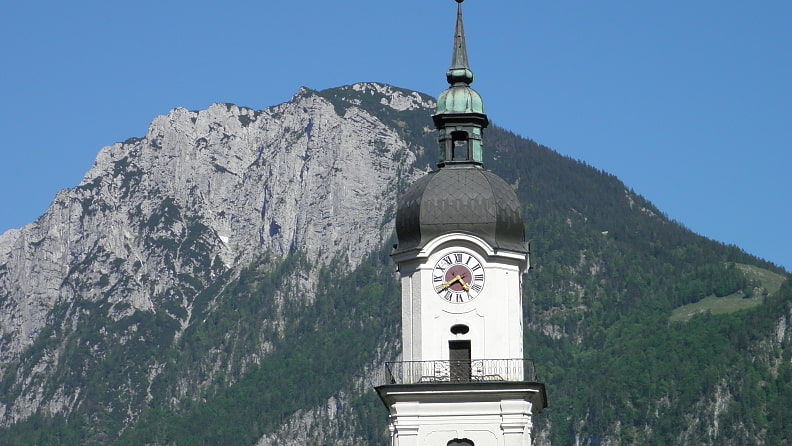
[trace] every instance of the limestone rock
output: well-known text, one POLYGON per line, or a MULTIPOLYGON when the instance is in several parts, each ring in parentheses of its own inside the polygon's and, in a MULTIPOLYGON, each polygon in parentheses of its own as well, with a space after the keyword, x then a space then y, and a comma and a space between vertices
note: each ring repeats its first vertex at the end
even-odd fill
MULTIPOLYGON (((392 232, 395 202, 399 189, 423 173, 414 169, 415 156, 397 129, 351 101, 341 108, 313 90, 302 89, 288 102, 259 111, 221 103, 197 112, 179 108, 153 120, 145 136, 103 148, 79 186, 59 192, 46 212, 37 221, 0 236, 0 364, 15 364, 51 324, 79 326, 81 317, 72 304, 80 300, 108 304, 111 319, 120 320, 138 312, 168 312, 183 328, 189 326, 193 298, 217 277, 246 264, 262 253, 280 256, 301 251, 313 266, 339 259, 348 269, 358 264, 364 255, 384 245, 392 232), (165 301, 178 303, 179 311, 162 307, 165 301)), ((80 392, 60 390, 51 402, 37 393, 37 382, 43 381, 62 350, 55 347, 27 369, 36 374, 18 382, 21 390, 16 400, 0 407, 2 425, 25 417, 48 404, 44 411, 55 413, 70 410, 80 392)), ((368 83, 346 87, 396 111, 432 107, 431 99, 379 84, 368 83)), ((309 290, 314 284, 309 280, 304 286, 309 290)))

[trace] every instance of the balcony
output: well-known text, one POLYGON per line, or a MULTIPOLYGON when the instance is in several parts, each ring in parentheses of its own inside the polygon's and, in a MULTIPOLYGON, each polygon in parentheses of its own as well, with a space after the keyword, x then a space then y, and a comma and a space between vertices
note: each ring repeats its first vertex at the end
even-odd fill
POLYGON ((386 375, 383 384, 451 383, 488 382, 497 382, 536 381, 535 370, 533 360, 529 359, 475 359, 467 360, 404 361, 386 363, 386 375))

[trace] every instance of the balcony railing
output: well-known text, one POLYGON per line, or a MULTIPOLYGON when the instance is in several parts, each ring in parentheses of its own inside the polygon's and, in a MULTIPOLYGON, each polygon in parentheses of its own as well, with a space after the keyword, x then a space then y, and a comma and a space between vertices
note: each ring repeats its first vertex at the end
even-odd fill
POLYGON ((474 359, 472 360, 448 360, 386 362, 386 375, 383 384, 450 383, 485 382, 490 381, 536 381, 533 359, 474 359))

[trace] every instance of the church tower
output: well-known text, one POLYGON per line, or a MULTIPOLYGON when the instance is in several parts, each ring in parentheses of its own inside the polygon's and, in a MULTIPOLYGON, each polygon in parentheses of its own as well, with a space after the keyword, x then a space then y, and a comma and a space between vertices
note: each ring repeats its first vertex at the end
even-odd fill
POLYGON ((437 128, 440 153, 438 168, 413 184, 401 199, 397 210, 396 227, 398 242, 392 255, 400 274, 402 294, 402 361, 388 364, 389 384, 376 388, 388 410, 392 446, 522 446, 531 444, 532 417, 547 406, 544 385, 536 382, 532 361, 524 359, 521 280, 530 263, 525 237, 521 206, 513 190, 504 180, 483 168, 483 130, 489 125, 480 95, 470 87, 474 77, 468 63, 462 16, 462 0, 456 0, 458 8, 451 66, 446 75, 450 87, 439 96, 434 122, 437 128))

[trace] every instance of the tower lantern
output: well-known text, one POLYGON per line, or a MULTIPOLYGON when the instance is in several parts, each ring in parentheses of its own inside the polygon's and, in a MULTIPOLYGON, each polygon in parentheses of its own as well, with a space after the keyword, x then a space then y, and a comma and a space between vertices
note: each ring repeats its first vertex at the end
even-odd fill
POLYGON ((451 66, 446 74, 449 87, 439 96, 433 120, 437 128, 440 151, 438 168, 413 184, 399 202, 396 219, 397 244, 391 256, 398 266, 402 291, 402 361, 387 364, 390 383, 376 388, 388 410, 392 446, 456 445, 475 446, 522 446, 531 444, 532 417, 547 406, 544 384, 536 382, 533 362, 525 358, 523 348, 522 301, 521 281, 530 264, 525 238, 522 208, 512 188, 497 175, 483 168, 483 130, 489 125, 481 96, 470 87, 474 77, 468 62, 462 14, 462 0, 455 0, 458 4, 451 66))
POLYGON ((445 76, 451 87, 442 93, 438 99, 437 112, 433 117, 434 122, 439 131, 439 140, 441 152, 439 167, 454 164, 466 164, 483 165, 482 131, 489 125, 481 96, 469 86, 475 80, 468 61, 462 16, 462 2, 458 1, 457 19, 451 65, 445 76))

